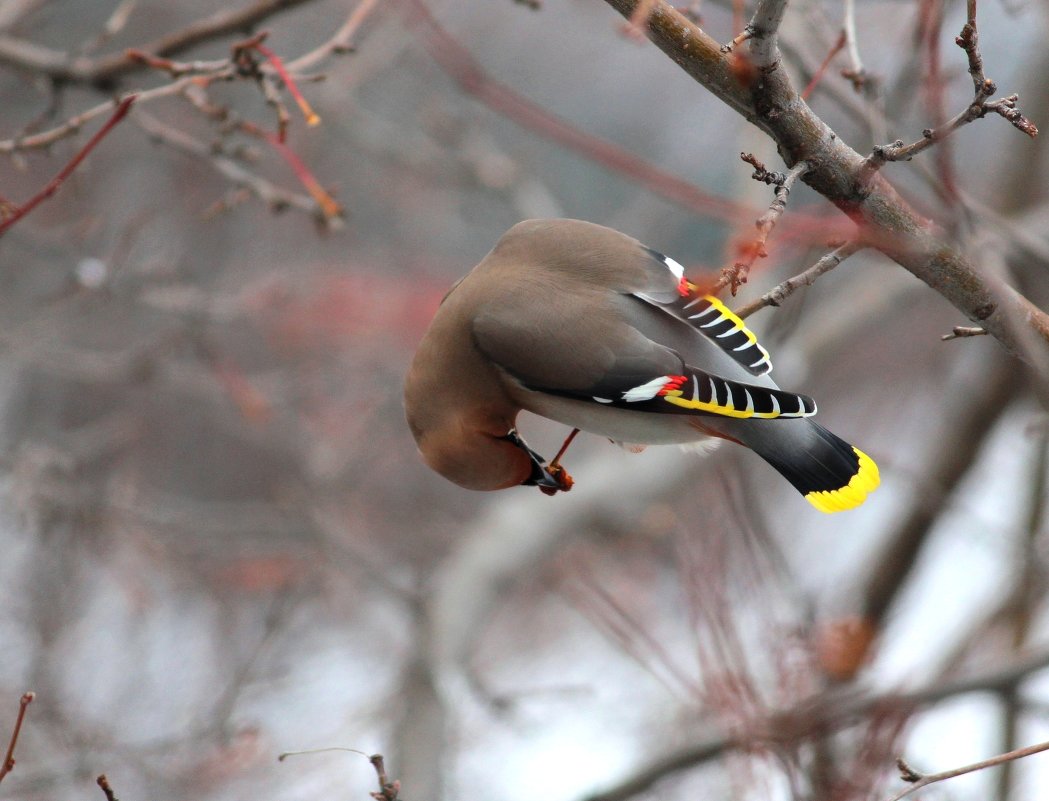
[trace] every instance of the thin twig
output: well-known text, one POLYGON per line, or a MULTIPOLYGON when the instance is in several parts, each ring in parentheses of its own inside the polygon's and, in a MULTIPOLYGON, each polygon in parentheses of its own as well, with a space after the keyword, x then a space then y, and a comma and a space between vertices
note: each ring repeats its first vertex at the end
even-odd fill
POLYGON ((299 107, 309 126, 317 126, 321 121, 319 115, 314 111, 299 89, 296 83, 289 73, 280 57, 260 42, 255 44, 255 49, 270 61, 274 70, 284 83, 287 89, 299 107))
POLYGON ((180 62, 154 55, 137 49, 131 48, 126 51, 127 57, 152 68, 164 71, 174 78, 178 78, 188 74, 207 74, 228 71, 230 67, 230 59, 224 59, 208 61, 180 62))
POLYGON ((5 757, 3 762, 0 766, 0 781, 13 770, 15 764, 14 753, 25 717, 27 707, 35 699, 35 693, 30 691, 23 694, 20 700, 20 705, 14 728, 11 735, 5 757))
POLYGON ((978 336, 987 335, 988 331, 981 327, 955 326, 951 333, 940 336, 942 341, 948 341, 959 338, 964 338, 978 336))
POLYGON ((742 284, 746 283, 750 269, 756 260, 767 256, 766 243, 769 236, 786 207, 787 198, 794 184, 809 168, 808 162, 801 161, 794 165, 786 175, 769 171, 751 154, 741 152, 741 159, 755 167, 752 178, 775 186, 774 193, 775 197, 768 209, 755 223, 757 234, 753 240, 741 248, 743 256, 741 260, 735 262, 732 267, 723 269, 714 289, 716 291, 728 286, 733 297, 742 284))
POLYGON ((151 115, 138 111, 133 119, 147 134, 157 141, 206 161, 233 183, 246 189, 263 201, 274 211, 280 211, 288 207, 307 212, 331 227, 340 221, 327 218, 313 198, 281 189, 269 181, 249 171, 225 155, 215 152, 211 146, 163 123, 151 115))
POLYGON ((105 774, 102 774, 97 777, 96 782, 103 792, 107 801, 119 801, 105 774))
POLYGON ((381 754, 375 754, 369 755, 364 752, 354 748, 338 747, 325 747, 316 749, 283 752, 278 755, 278 761, 284 762, 289 756, 310 755, 329 752, 346 752, 359 754, 366 757, 375 769, 379 785, 379 791, 370 793, 371 797, 377 801, 398 801, 400 789, 400 780, 389 780, 385 769, 384 758, 381 754))
MULTIPOLYGON (((95 58, 77 57, 14 37, 0 34, 0 62, 61 81, 95 84, 112 81, 141 67, 141 62, 129 58, 125 51, 95 58)), ((309 1, 305 0, 257 0, 241 8, 221 10, 152 41, 139 45, 135 49, 162 57, 169 57, 216 38, 246 30, 268 17, 309 1)))
POLYGON ((906 693, 889 693, 873 696, 858 694, 852 689, 825 692, 779 713, 766 716, 740 728, 723 730, 679 750, 660 754, 650 763, 616 785, 588 796, 586 801, 624 801, 647 791, 656 783, 677 773, 718 758, 731 751, 752 749, 762 743, 786 742, 793 743, 816 736, 823 737, 852 725, 879 710, 911 711, 968 693, 994 691, 1001 687, 1014 686, 1032 674, 1049 668, 1049 651, 1044 651, 1028 660, 997 671, 953 681, 938 681, 922 689, 906 693))
POLYGON ((314 199, 326 221, 340 220, 344 215, 344 209, 326 190, 294 150, 293 150, 277 136, 246 121, 242 121, 238 127, 242 131, 266 141, 285 161, 305 188, 314 199))
POLYGON ((850 68, 841 71, 842 76, 846 78, 852 83, 855 90, 859 93, 869 81, 869 77, 863 64, 858 49, 856 30, 854 0, 844 0, 843 28, 842 33, 850 63, 850 68))
POLYGON ((913 782, 911 786, 892 797, 889 801, 899 801, 917 791, 932 784, 952 778, 999 765, 1049 750, 1049 741, 1013 750, 985 760, 961 767, 934 774, 923 775, 915 771, 900 758, 897 763, 903 780, 913 782))
MULTIPOLYGON (((29 150, 43 149, 63 139, 78 133, 83 126, 94 119, 112 110, 114 102, 106 101, 83 112, 48 130, 37 134, 0 141, 0 154, 29 150)), ((136 93, 136 102, 139 107, 149 101, 182 93, 190 86, 197 85, 202 78, 195 76, 188 76, 169 84, 136 93)), ((233 76, 233 68, 228 66, 225 70, 207 76, 207 81, 224 80, 233 76)))
POLYGON ((104 25, 101 32, 91 41, 84 44, 80 51, 82 55, 92 53, 96 51, 125 28, 127 23, 138 4, 138 0, 121 0, 104 25))
POLYGON ((329 55, 339 55, 353 52, 353 40, 362 25, 379 4, 379 0, 361 0, 346 21, 324 45, 290 62, 286 66, 291 72, 298 72, 311 68, 329 55))
POLYGON ((996 84, 984 76, 982 59, 978 46, 978 33, 976 19, 976 0, 968 0, 968 19, 955 43, 966 52, 970 72, 974 85, 974 97, 967 108, 942 124, 923 131, 922 138, 907 145, 903 140, 897 140, 887 145, 876 146, 864 162, 863 173, 866 179, 888 162, 906 161, 944 139, 963 126, 992 113, 997 113, 1019 130, 1031 137, 1037 136, 1039 130, 1017 107, 1018 95, 1014 94, 994 100, 989 100, 997 90, 996 84))
POLYGON ((778 306, 797 289, 803 286, 810 286, 822 275, 835 267, 847 258, 862 249, 864 245, 857 241, 851 241, 840 246, 823 256, 813 265, 801 273, 782 282, 758 298, 740 307, 735 313, 742 319, 768 306, 778 306))
POLYGON ((110 118, 89 140, 45 187, 26 203, 20 206, 0 223, 0 236, 45 200, 51 197, 87 156, 101 141, 127 114, 136 99, 136 95, 131 95, 120 102, 110 118))
POLYGON ((823 61, 816 70, 808 84, 801 93, 801 98, 807 100, 816 87, 822 80, 830 64, 834 58, 842 49, 846 43, 846 36, 843 30, 838 39, 828 52, 823 61))
POLYGON ((700 214, 724 220, 735 221, 753 214, 753 210, 729 199, 713 196, 677 176, 655 166, 616 144, 588 134, 520 95, 508 86, 489 77, 469 52, 444 29, 421 0, 405 0, 414 13, 411 21, 423 29, 425 44, 431 56, 441 69, 460 85, 464 91, 516 123, 633 181, 656 194, 700 214))
POLYGON ((376 772, 379 785, 379 791, 370 793, 371 797, 377 801, 397 801, 400 789, 400 780, 389 780, 385 768, 383 755, 379 754, 373 754, 368 758, 376 772))

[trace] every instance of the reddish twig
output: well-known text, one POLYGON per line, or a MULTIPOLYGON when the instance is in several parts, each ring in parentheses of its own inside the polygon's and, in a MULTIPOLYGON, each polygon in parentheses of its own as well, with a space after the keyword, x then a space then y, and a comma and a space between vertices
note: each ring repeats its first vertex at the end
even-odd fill
POLYGON ((0 782, 12 771, 15 765, 14 753, 21 730, 26 714, 27 707, 35 699, 35 693, 30 691, 23 694, 20 700, 20 705, 14 728, 11 735, 5 757, 3 762, 0 766, 0 782))
POLYGON ((559 466, 560 461, 563 456, 574 439, 579 433, 580 429, 574 427, 570 434, 566 438, 564 442, 552 461, 549 463, 548 468, 551 468, 559 466))
POLYGON ((488 77, 466 49, 439 24, 421 0, 405 0, 413 12, 413 20, 425 30, 424 42, 431 56, 442 70, 459 83, 463 90, 519 125, 634 181, 650 191, 704 216, 733 221, 753 215, 753 210, 729 199, 708 194, 694 185, 656 167, 617 145, 581 131, 538 105, 522 97, 508 86, 488 77))
POLYGON ((272 146, 286 161, 309 194, 314 198, 326 219, 334 219, 343 217, 343 209, 323 187, 299 156, 285 143, 280 141, 279 137, 249 122, 245 121, 240 123, 239 128, 245 132, 262 139, 272 146))
POLYGON ((74 156, 46 186, 36 195, 27 202, 19 207, 9 216, 0 223, 0 236, 4 235, 8 229, 56 192, 62 184, 77 168, 84 159, 101 141, 127 114, 137 95, 130 95, 118 104, 117 108, 109 119, 74 156))
POLYGON ((267 58, 279 76, 298 105, 304 116, 308 125, 314 126, 320 123, 321 119, 311 107, 286 69, 281 59, 271 50, 260 42, 254 46, 263 56, 267 58))
POLYGON ((910 782, 911 786, 892 797, 889 801, 898 801, 925 787, 935 783, 959 776, 997 766, 1049 750, 1049 741, 1010 751, 982 761, 934 774, 924 775, 919 773, 912 768, 901 758, 897 758, 897 766, 904 781, 910 782))
MULTIPOLYGON (((608 141, 581 130, 520 95, 508 86, 489 77, 466 49, 439 24, 422 0, 402 0, 414 13, 408 20, 424 29, 424 42, 431 56, 442 70, 460 85, 462 90, 522 127, 596 163, 653 193, 697 214, 714 219, 737 222, 753 216, 756 210, 731 199, 711 194, 608 141)), ((783 236, 808 242, 817 237, 819 241, 836 236, 842 239, 852 234, 851 226, 840 225, 829 217, 802 213, 791 215, 790 226, 784 226, 783 236)), ((656 23, 654 15, 649 26, 656 23)))
POLYGON ((801 97, 807 100, 815 88, 823 78, 830 64, 834 58, 846 46, 846 32, 843 30, 835 44, 831 48, 824 60, 817 69, 809 83, 801 93, 801 97))
POLYGON ((330 227, 336 227, 339 220, 327 218, 314 199, 302 194, 288 192, 246 169, 229 157, 217 152, 208 144, 195 139, 149 115, 139 111, 134 119, 145 132, 155 140, 173 148, 208 162, 228 180, 267 203, 273 211, 280 212, 290 207, 309 213, 330 227))
POLYGON ((102 774, 97 777, 96 782, 105 795, 106 801, 119 801, 105 774, 102 774))
POLYGON ((741 159, 755 167, 752 178, 774 186, 775 197, 769 208, 755 223, 757 234, 754 239, 740 246, 742 258, 731 267, 723 269, 714 289, 716 291, 728 286, 733 297, 737 292, 739 287, 747 281, 749 272, 756 260, 767 256, 766 244, 769 236, 786 207, 787 198, 794 184, 809 168, 808 162, 799 162, 786 174, 768 171, 763 164, 751 154, 741 153, 741 159))

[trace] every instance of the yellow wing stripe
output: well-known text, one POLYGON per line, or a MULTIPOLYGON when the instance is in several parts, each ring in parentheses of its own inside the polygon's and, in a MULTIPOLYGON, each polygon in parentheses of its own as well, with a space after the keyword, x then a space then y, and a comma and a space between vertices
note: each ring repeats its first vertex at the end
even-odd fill
POLYGON ((751 418, 768 419, 773 419, 784 415, 781 411, 766 412, 757 412, 753 410, 741 409, 736 409, 731 401, 726 405, 685 398, 680 390, 672 390, 662 396, 667 402, 683 408, 736 418, 745 419, 751 418))
POLYGON ((752 347, 757 349, 762 357, 754 365, 764 362, 768 362, 771 370, 770 358, 768 352, 758 341, 757 337, 746 325, 743 320, 734 313, 717 298, 711 295, 703 295, 701 299, 710 305, 706 311, 689 318, 692 319, 712 313, 716 316, 711 321, 696 326, 701 330, 723 322, 728 322, 733 327, 712 336, 713 340, 722 339, 737 332, 743 334, 746 339, 746 343, 730 349, 734 352, 744 351, 752 347))
POLYGON ((804 497, 817 509, 827 514, 854 508, 862 504, 868 494, 878 487, 880 480, 879 470, 875 462, 858 448, 852 447, 858 458, 857 471, 851 478, 847 485, 835 490, 810 492, 804 497))

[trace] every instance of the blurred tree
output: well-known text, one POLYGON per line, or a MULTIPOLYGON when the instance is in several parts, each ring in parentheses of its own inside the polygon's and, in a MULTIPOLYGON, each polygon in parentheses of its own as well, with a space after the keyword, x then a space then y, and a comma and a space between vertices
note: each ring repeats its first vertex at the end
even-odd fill
MULTIPOLYGON (((82 800, 103 770, 121 799, 365 797, 376 785, 368 760, 317 756, 276 764, 279 750, 334 744, 383 753, 406 798, 695 798, 887 799, 929 774, 1045 740, 1046 580, 1047 194, 1042 140, 1030 136, 1049 108, 1043 3, 936 0, 714 2, 675 9, 661 1, 452 3, 445 0, 249 0, 227 10, 201 0, 8 0, 0 5, 0 196, 0 370, 4 512, 0 538, 0 688, 13 724, 23 690, 36 691, 0 796, 82 800), (449 486, 419 463, 400 411, 401 374, 441 295, 519 218, 580 216, 625 230, 722 285, 778 354, 778 381, 818 396, 827 423, 861 444, 882 465, 883 488, 848 519, 819 517, 755 458, 726 446, 704 457, 666 448, 628 455, 593 437, 573 446, 575 490, 554 500, 524 488, 485 498, 449 486), (105 129, 121 99, 135 96, 126 118, 105 129), (751 179, 739 152, 780 191, 751 179)), ((1046 777, 1037 757, 941 784, 959 797, 1031 798, 1046 777)), ((530 418, 529 440, 551 453, 566 432, 530 418)))

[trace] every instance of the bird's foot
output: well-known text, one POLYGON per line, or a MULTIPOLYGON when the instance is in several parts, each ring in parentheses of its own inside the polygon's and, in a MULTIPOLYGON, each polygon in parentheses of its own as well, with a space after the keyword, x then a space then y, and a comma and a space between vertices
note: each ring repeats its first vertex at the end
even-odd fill
POLYGON ((520 448, 527 454, 531 463, 531 475, 522 484, 526 486, 538 486, 544 494, 553 495, 560 491, 566 492, 570 490, 574 482, 571 477, 557 461, 547 464, 544 458, 527 446, 515 429, 511 429, 503 438, 520 448))

